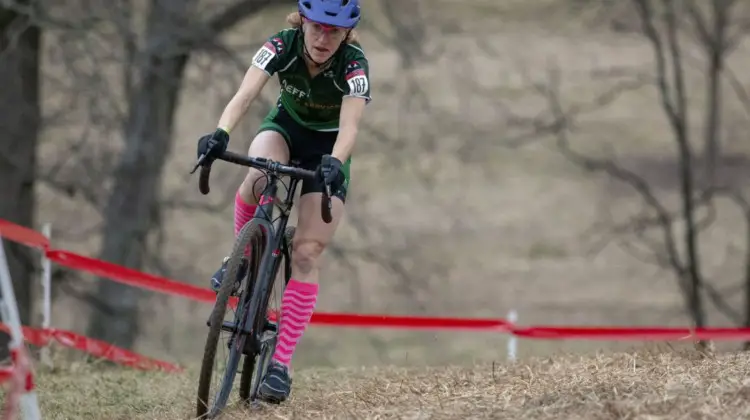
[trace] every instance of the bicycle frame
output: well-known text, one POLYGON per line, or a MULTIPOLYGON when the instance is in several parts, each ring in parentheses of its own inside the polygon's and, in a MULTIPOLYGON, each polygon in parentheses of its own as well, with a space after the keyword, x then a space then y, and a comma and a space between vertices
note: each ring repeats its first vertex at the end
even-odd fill
MULTIPOLYGON (((268 183, 258 202, 258 206, 254 214, 254 218, 263 219, 273 225, 274 219, 273 215, 278 204, 276 203, 277 197, 279 176, 273 173, 268 176, 268 183)), ((281 204, 281 215, 276 226, 274 228, 274 249, 280 249, 282 235, 275 235, 278 233, 283 233, 286 228, 289 216, 294 203, 294 195, 298 184, 300 180, 292 177, 287 196, 281 204)))
POLYGON ((281 259, 284 234, 294 201, 294 197, 299 180, 295 178, 291 179, 287 195, 281 206, 281 213, 274 227, 274 215, 277 205, 277 197, 279 177, 272 173, 268 176, 268 183, 260 198, 254 216, 255 222, 260 224, 266 230, 266 246, 261 257, 258 273, 252 292, 248 297, 254 295, 266 297, 264 301, 254 301, 258 304, 247 307, 241 322, 241 332, 253 336, 248 344, 252 344, 252 352, 258 352, 262 334, 265 330, 265 315, 262 320, 256 319, 255 325, 248 325, 250 319, 258 313, 258 305, 267 306, 268 288, 272 286, 278 271, 281 259))

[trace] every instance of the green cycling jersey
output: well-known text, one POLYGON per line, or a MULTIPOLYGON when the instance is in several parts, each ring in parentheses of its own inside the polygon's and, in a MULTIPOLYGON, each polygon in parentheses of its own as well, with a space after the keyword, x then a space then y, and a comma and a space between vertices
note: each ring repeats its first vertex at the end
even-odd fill
POLYGON ((339 117, 343 97, 347 96, 362 97, 369 103, 371 99, 370 94, 369 71, 368 61, 362 48, 358 43, 346 43, 335 53, 329 66, 323 72, 311 78, 304 60, 303 33, 297 28, 288 28, 270 36, 253 57, 252 64, 272 76, 277 73, 281 87, 278 100, 296 122, 307 128, 317 131, 338 131, 339 117))

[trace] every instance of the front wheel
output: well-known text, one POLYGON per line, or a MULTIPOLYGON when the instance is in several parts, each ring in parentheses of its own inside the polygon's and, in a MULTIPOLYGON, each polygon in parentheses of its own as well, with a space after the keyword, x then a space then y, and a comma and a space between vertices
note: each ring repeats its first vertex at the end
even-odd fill
POLYGON ((241 322, 244 318, 244 313, 247 309, 246 296, 254 283, 256 270, 250 270, 250 274, 243 273, 240 289, 242 292, 232 321, 225 321, 225 315, 229 300, 246 246, 250 243, 252 251, 260 251, 251 253, 250 267, 256 266, 257 256, 262 255, 265 239, 259 225, 251 221, 244 226, 239 233, 232 252, 227 264, 225 274, 210 317, 209 326, 209 331, 206 341, 199 379, 197 402, 197 418, 215 418, 227 404, 247 336, 240 331, 242 327, 241 322), (224 366, 219 366, 215 366, 219 337, 222 332, 228 332, 227 348, 229 349, 229 355, 224 366), (209 395, 211 391, 212 378, 215 368, 221 377, 213 403, 209 405, 209 395), (219 372, 224 368, 223 375, 219 372))

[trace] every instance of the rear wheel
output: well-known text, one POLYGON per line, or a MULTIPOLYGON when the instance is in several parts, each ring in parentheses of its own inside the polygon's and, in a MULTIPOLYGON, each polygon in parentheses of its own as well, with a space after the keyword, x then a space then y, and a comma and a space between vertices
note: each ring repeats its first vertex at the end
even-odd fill
POLYGON ((247 404, 251 404, 256 400, 259 386, 270 362, 275 349, 278 331, 278 320, 272 321, 268 319, 267 312, 273 312, 280 316, 281 304, 284 289, 289 280, 291 274, 289 268, 291 253, 291 245, 296 227, 290 226, 285 229, 285 249, 283 254, 285 262, 285 270, 283 270, 283 283, 279 278, 281 262, 276 266, 273 274, 274 280, 264 303, 260 307, 255 319, 264 319, 265 326, 259 343, 257 352, 251 352, 245 355, 240 384, 240 399, 247 404))
POLYGON ((242 324, 241 320, 245 319, 244 313, 247 309, 247 295, 251 292, 257 270, 249 270, 251 274, 243 273, 239 290, 240 296, 236 310, 231 320, 224 321, 230 296, 237 277, 241 262, 246 247, 249 243, 253 251, 250 256, 249 267, 257 267, 257 256, 262 255, 262 247, 266 244, 259 225, 251 220, 240 231, 227 265, 222 284, 217 295, 216 301, 209 320, 209 332, 206 340, 199 380, 197 403, 197 417, 202 418, 215 418, 226 406, 248 335, 241 333, 242 324), (224 366, 215 366, 219 339, 222 332, 227 333, 228 337, 226 347, 230 351, 224 366), (218 380, 217 392, 211 404, 209 398, 214 370, 221 376, 218 380), (222 328, 225 323, 229 326, 222 328))

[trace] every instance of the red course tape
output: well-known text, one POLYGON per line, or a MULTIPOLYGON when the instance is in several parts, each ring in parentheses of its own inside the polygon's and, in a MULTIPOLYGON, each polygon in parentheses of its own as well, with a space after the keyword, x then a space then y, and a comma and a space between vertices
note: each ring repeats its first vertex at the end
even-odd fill
MULTIPOLYGON (((54 341, 66 347, 80 350, 99 358, 103 358, 119 364, 143 370, 162 370, 168 372, 182 372, 182 368, 167 362, 149 358, 102 341, 90 338, 68 331, 56 329, 39 329, 23 326, 22 331, 26 342, 38 347, 43 347, 54 341)), ((9 332, 8 326, 0 322, 0 330, 9 332)))
POLYGON ((0 237, 32 247, 36 247, 44 249, 49 248, 49 239, 40 233, 30 229, 10 222, 2 219, 0 219, 0 237))
MULTIPOLYGON (((509 333, 523 338, 552 340, 569 339, 604 340, 684 340, 688 339, 737 340, 750 340, 750 328, 705 328, 701 329, 657 327, 541 326, 520 327, 502 319, 454 318, 355 314, 315 312, 311 320, 312 324, 326 326, 372 328, 437 329, 451 329, 502 332, 509 333)), ((137 271, 129 268, 62 250, 51 249, 48 239, 36 231, 0 219, 0 236, 30 246, 42 249, 48 259, 66 267, 84 271, 128 285, 211 304, 215 303, 215 293, 209 289, 137 271)), ((124 364, 143 369, 157 368, 172 371, 181 369, 168 363, 150 359, 100 341, 87 338, 68 331, 54 330, 35 330, 24 327, 24 333, 29 341, 43 345, 52 338, 64 345, 82 350, 124 364)), ((230 300, 230 306, 236 306, 237 298, 230 300)))
POLYGON ((568 339, 605 340, 623 341, 628 340, 645 341, 658 340, 750 340, 750 328, 702 328, 698 329, 658 327, 603 327, 591 326, 581 327, 559 326, 533 326, 524 328, 516 327, 511 330, 512 334, 522 338, 554 340, 568 339))
POLYGON ((507 321, 500 319, 462 318, 428 317, 382 315, 348 314, 339 314, 315 312, 310 320, 312 324, 323 325, 374 328, 381 327, 413 329, 447 329, 508 331, 510 325, 507 321))
POLYGON ((99 276, 106 277, 124 284, 186 298, 202 302, 211 303, 215 302, 215 293, 209 289, 200 287, 137 271, 126 267, 61 250, 50 250, 46 253, 48 259, 66 267, 88 272, 99 276))

